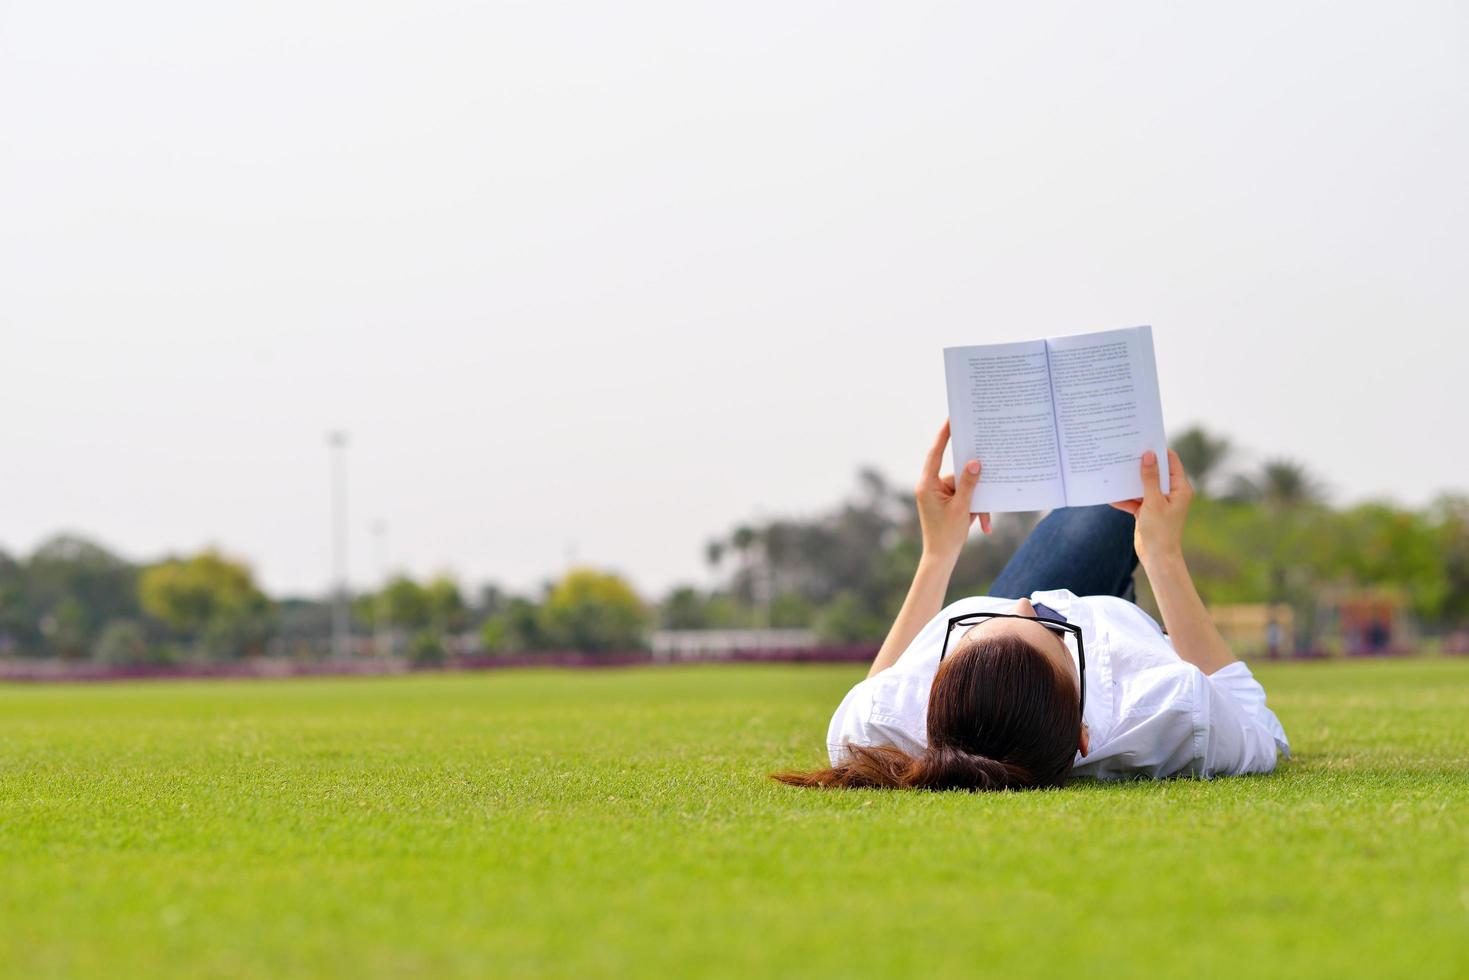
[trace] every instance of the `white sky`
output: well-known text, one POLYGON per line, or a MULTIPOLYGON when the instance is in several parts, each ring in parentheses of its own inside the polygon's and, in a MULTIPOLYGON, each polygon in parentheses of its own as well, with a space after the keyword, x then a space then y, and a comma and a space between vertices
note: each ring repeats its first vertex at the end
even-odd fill
POLYGON ((258 2, 232 4, 3 0, 0 4, 0 546, 25 552, 55 530, 78 529, 139 560, 215 542, 251 561, 271 590, 321 592, 330 578, 326 430, 350 429, 352 570, 358 584, 376 574, 370 523, 386 521, 391 565, 527 587, 576 559, 623 570, 651 594, 680 579, 703 579, 702 542, 754 514, 808 513, 845 495, 861 462, 908 482, 944 410, 941 347, 1152 323, 1169 429, 1201 421, 1260 453, 1303 459, 1346 501, 1381 494, 1414 504, 1469 481, 1463 455, 1469 358, 1469 16, 1460 4, 985 4, 258 2))

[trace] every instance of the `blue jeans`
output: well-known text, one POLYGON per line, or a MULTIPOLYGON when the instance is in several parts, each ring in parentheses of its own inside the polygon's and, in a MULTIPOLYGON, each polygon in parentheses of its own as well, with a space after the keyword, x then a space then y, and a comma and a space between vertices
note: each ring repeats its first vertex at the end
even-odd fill
POLYGON ((1066 589, 1079 596, 1108 595, 1136 601, 1133 574, 1138 562, 1133 546, 1134 517, 1107 505, 1052 510, 1034 529, 1000 573, 988 593, 993 596, 1019 599, 1039 590, 1066 589))

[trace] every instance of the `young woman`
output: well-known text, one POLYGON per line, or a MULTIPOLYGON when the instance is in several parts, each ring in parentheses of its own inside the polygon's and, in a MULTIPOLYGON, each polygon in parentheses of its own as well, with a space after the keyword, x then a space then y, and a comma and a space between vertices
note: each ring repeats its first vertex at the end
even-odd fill
POLYGON ((1144 497, 1103 506, 1055 510, 1042 520, 996 580, 991 595, 965 599, 940 610, 955 563, 976 517, 987 534, 990 515, 969 513, 969 503, 982 469, 974 460, 956 477, 938 475, 950 431, 946 423, 931 448, 916 493, 923 540, 923 555, 906 599, 866 678, 840 704, 827 732, 831 768, 774 775, 783 782, 805 786, 990 790, 1061 785, 1072 773, 1102 778, 1196 776, 1270 772, 1289 743, 1260 686, 1215 629, 1184 564, 1180 540, 1193 491, 1175 453, 1169 452, 1171 494, 1161 493, 1156 454, 1141 457, 1144 497), (1134 569, 1142 561, 1168 632, 1132 603, 1134 569))

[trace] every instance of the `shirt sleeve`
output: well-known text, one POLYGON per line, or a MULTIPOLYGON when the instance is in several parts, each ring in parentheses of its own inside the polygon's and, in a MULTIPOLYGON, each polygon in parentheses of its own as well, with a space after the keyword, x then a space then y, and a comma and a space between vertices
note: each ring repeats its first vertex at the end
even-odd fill
POLYGON ((839 705, 830 722, 827 737, 828 755, 834 767, 847 760, 849 745, 895 747, 911 755, 922 753, 926 743, 926 720, 927 682, 923 677, 891 669, 856 684, 839 705))
POLYGON ((1276 765, 1277 751, 1289 755, 1289 744, 1280 722, 1266 704, 1265 692, 1245 663, 1236 661, 1209 675, 1199 674, 1203 687, 1197 704, 1207 713, 1203 775, 1207 776, 1271 772, 1276 765))
POLYGON ((834 713, 829 725, 827 736, 828 755, 832 766, 840 766, 848 756, 847 748, 848 744, 865 745, 872 744, 872 734, 867 721, 870 711, 872 677, 854 686, 846 695, 834 713))

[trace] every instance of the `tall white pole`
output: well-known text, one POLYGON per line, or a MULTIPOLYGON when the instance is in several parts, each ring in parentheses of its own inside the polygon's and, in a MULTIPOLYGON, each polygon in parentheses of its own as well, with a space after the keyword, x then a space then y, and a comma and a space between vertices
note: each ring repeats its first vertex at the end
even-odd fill
POLYGON ((333 653, 338 658, 348 658, 351 652, 349 594, 348 590, 346 449, 348 440, 346 432, 338 430, 328 433, 328 444, 331 452, 333 529, 333 653))
POLYGON ((387 620, 386 598, 384 594, 388 579, 387 524, 382 520, 376 520, 372 526, 375 549, 375 561, 378 593, 373 608, 376 654, 381 657, 387 657, 392 653, 392 642, 389 624, 387 620))

